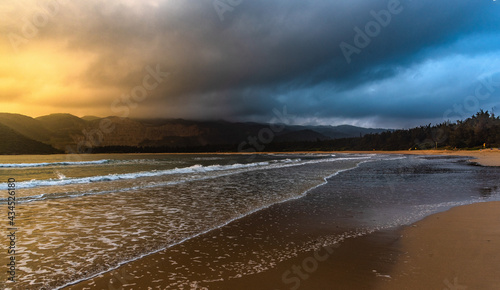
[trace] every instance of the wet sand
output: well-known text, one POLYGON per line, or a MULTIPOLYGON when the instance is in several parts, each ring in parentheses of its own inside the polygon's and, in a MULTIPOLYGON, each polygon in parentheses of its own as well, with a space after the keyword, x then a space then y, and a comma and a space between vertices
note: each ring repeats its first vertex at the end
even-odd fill
MULTIPOLYGON (((492 149, 475 150, 422 150, 378 151, 306 151, 284 152, 255 152, 251 153, 233 152, 220 152, 216 153, 212 152, 202 153, 163 153, 167 155, 204 155, 208 154, 213 155, 227 155, 242 154, 246 155, 261 154, 322 154, 343 153, 366 154, 395 154, 418 155, 444 155, 467 156, 474 157, 470 160, 484 166, 500 166, 500 150, 496 148, 492 149)), ((140 153, 145 155, 149 154, 154 155, 159 153, 140 153)))
MULTIPOLYGON (((310 251, 278 264, 275 268, 259 273, 223 281, 215 280, 194 285, 192 289, 391 289, 497 289, 500 284, 500 269, 497 265, 500 261, 500 202, 489 202, 457 207, 445 212, 432 215, 412 225, 402 229, 381 231, 365 236, 349 239, 337 246, 323 247, 315 251, 310 251)), ((169 269, 176 269, 168 261, 173 258, 180 263, 191 263, 180 258, 182 251, 193 251, 202 245, 193 240, 187 242, 177 254, 163 251, 125 265, 116 270, 69 288, 75 289, 146 289, 159 276, 167 277, 169 269), (138 275, 139 279, 131 278, 138 275)), ((218 236, 218 230, 208 236, 218 236)), ((163 283, 162 289, 168 285, 163 283)))
POLYGON ((402 231, 401 248, 402 254, 390 274, 392 278, 379 283, 377 289, 500 289, 500 283, 500 212, 500 202, 488 202, 457 207, 445 212, 432 215, 402 231))
POLYGON ((418 155, 448 155, 463 156, 467 156, 474 157, 469 161, 475 162, 481 165, 486 166, 500 166, 500 149, 483 149, 481 150, 425 150, 391 151, 342 151, 328 152, 331 153, 364 153, 368 154, 372 153, 385 154, 395 154, 418 155))
MULTIPOLYGON (((311 250, 287 257, 271 257, 277 261, 273 268, 258 267, 258 259, 247 250, 253 248, 267 252, 272 256, 273 248, 285 246, 282 239, 288 240, 300 245, 316 233, 325 234, 325 230, 319 227, 307 223, 299 227, 299 231, 289 234, 279 231, 268 224, 262 226, 262 220, 281 228, 286 217, 282 220, 274 218, 285 215, 278 207, 249 216, 227 226, 210 232, 170 248, 126 264, 115 270, 64 289, 222 289, 226 290, 243 289, 365 289, 375 288, 380 279, 385 279, 401 253, 399 244, 400 236, 399 232, 393 230, 379 231, 363 236, 347 238, 339 243, 320 241, 311 250), (250 265, 254 263, 253 273, 242 275, 226 265, 239 263, 250 265), (259 243, 259 232, 264 240, 269 237, 276 243, 259 243), (183 283, 181 276, 187 277, 192 281, 201 281, 193 283, 183 283), (238 257, 238 249, 247 256, 238 257), (267 228, 268 232, 261 232, 262 228, 267 228)), ((334 227, 326 231, 332 235, 344 232, 345 228, 334 227)))
MULTIPOLYGON (((397 247, 392 245, 400 238, 395 231, 382 231, 356 238, 357 234, 349 232, 355 227, 347 221, 341 222, 326 218, 323 211, 312 212, 308 206, 311 201, 305 198, 294 202, 278 204, 235 221, 223 227, 211 231, 159 252, 126 264, 115 270, 67 288, 68 289, 296 289, 330 289, 332 285, 343 285, 346 289, 374 287, 378 273, 387 273, 395 262, 397 247), (336 238, 346 233, 344 240, 336 238)), ((333 215, 345 216, 350 213, 334 212, 333 215)))
MULTIPOLYGON (((169 284, 179 279, 169 274, 186 271, 185 275, 203 282, 195 283, 183 289, 462 289, 498 289, 500 281, 500 202, 488 202, 457 207, 445 212, 432 215, 410 226, 375 232, 365 236, 349 238, 339 244, 325 243, 321 246, 293 257, 284 258, 273 267, 242 276, 217 267, 217 259, 224 254, 226 245, 233 244, 243 248, 260 247, 238 237, 239 230, 238 223, 246 224, 245 233, 255 236, 259 231, 260 219, 268 222, 267 211, 246 217, 237 223, 210 232, 181 244, 126 264, 115 270, 65 289, 149 289, 182 289, 180 284, 169 284), (225 271, 224 276, 231 277, 221 280, 220 271, 225 271), (225 237, 237 237, 229 242, 225 237), (182 270, 180 265, 190 265, 182 270), (193 262, 192 256, 199 257, 193 262)), ((467 151, 432 151, 369 152, 365 153, 384 153, 471 156, 477 158, 472 160, 483 165, 500 166, 500 154, 499 150, 467 151)), ((311 226, 302 230, 311 235, 318 230, 311 226)), ((252 256, 242 258, 244 262, 252 261, 252 256)), ((300 236, 294 236, 292 240, 300 242, 300 236)), ((273 236, 278 244, 280 236, 273 236)), ((342 230, 330 229, 332 233, 342 230)), ((268 233, 260 233, 265 237, 268 233)))

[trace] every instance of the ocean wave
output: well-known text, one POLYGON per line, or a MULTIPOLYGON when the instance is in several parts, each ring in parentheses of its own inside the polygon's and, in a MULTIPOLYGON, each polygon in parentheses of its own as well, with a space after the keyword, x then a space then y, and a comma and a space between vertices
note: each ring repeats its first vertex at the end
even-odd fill
MULTIPOLYGON (((234 164, 229 166, 225 166, 225 169, 220 169, 221 165, 211 166, 204 167, 200 165, 196 165, 186 168, 180 169, 176 169, 177 171, 171 174, 186 172, 198 172, 221 171, 221 174, 210 176, 194 176, 190 178, 185 178, 178 180, 163 182, 152 182, 138 186, 111 190, 97 191, 90 191, 80 192, 76 191, 72 192, 61 192, 18 197, 18 203, 24 203, 48 199, 81 197, 81 196, 105 194, 115 192, 124 192, 132 190, 165 186, 194 181, 204 180, 214 178, 230 175, 242 172, 243 171, 231 170, 229 169, 243 169, 246 171, 244 172, 266 168, 276 168, 301 165, 301 159, 285 159, 283 160, 274 160, 267 162, 263 162, 248 164, 234 164), (266 164, 272 167, 265 167, 266 164), (216 170, 218 166, 220 170, 216 170)), ((86 183, 87 178, 79 178, 77 182, 61 184, 60 182, 54 186, 57 186, 86 183)), ((114 180, 129 179, 122 175, 123 176, 116 176, 114 180)), ((8 200, 5 198, 0 198, 0 204, 4 203, 8 200)), ((58 175, 60 179, 67 178, 62 174, 58 175)), ((53 181, 57 182, 57 179, 44 180, 47 182, 53 181)), ((99 176, 94 178, 97 179, 101 178, 104 176, 99 176)), ((132 176, 129 173, 126 177, 132 176)), ((134 173, 136 177, 139 173, 134 173)), ((161 176, 161 174, 152 176, 161 176)), ((46 186, 51 186, 51 184, 47 184, 46 186)), ((29 182, 36 182, 33 180, 29 182)), ((41 188, 43 185, 39 185, 41 188)))
MULTIPOLYGON (((61 186, 102 182, 107 182, 123 180, 128 180, 147 177, 156 177, 175 174, 189 174, 213 172, 222 172, 212 177, 214 178, 224 176, 230 174, 234 174, 249 171, 265 169, 273 169, 310 164, 339 161, 369 159, 365 157, 349 157, 345 158, 331 158, 303 161, 301 158, 293 159, 269 160, 271 161, 243 164, 221 165, 211 165, 209 166, 195 165, 189 167, 164 170, 157 170, 120 174, 111 174, 102 176, 98 176, 75 178, 68 178, 61 174, 58 179, 36 180, 25 181, 17 183, 17 188, 33 188, 55 186, 61 186)), ((89 195, 110 193, 111 191, 100 191, 96 192, 69 192, 20 197, 20 202, 28 202, 52 198, 76 197, 89 195)), ((202 176, 195 177, 191 178, 166 182, 157 182, 141 185, 141 187, 151 187, 166 186, 174 184, 210 178, 209 176, 202 176)), ((115 189, 112 192, 126 191, 136 189, 136 187, 131 188, 115 189)), ((6 190, 6 185, 0 184, 0 190, 6 190)), ((0 199, 1 204, 6 199, 0 199)))
MULTIPOLYGON (((57 288, 58 290, 92 278, 116 269, 123 265, 140 259, 153 254, 183 243, 197 237, 210 232, 214 230, 222 228, 233 222, 270 207, 274 205, 301 198, 307 195, 312 190, 328 183, 328 179, 337 175, 345 171, 348 171, 356 168, 361 164, 365 162, 369 162, 369 160, 364 160, 350 168, 337 170, 337 171, 323 178, 324 181, 302 192, 295 196, 286 198, 256 207, 234 217, 222 221, 218 224, 194 234, 158 248, 138 255, 138 256, 119 261, 115 265, 109 266, 109 268, 72 281, 69 281, 64 285, 57 288)), ((361 159, 369 159, 365 157, 354 157, 350 158, 340 158, 319 160, 303 162, 299 159, 294 159, 300 163, 294 164, 282 164, 286 167, 307 164, 313 164, 330 161, 352 160, 361 159)), ((339 240, 335 242, 339 243, 343 241, 343 239, 360 236, 366 233, 354 235, 351 233, 347 233, 339 240)), ((290 163, 294 161, 286 158, 285 160, 279 160, 285 163, 290 163)))
MULTIPOLYGON (((328 158, 324 159, 303 161, 299 158, 295 159, 288 159, 272 160, 268 161, 243 164, 238 163, 229 165, 213 165, 205 166, 197 164, 189 167, 164 170, 157 170, 118 174, 111 174, 98 176, 82 177, 75 178, 58 175, 59 178, 40 180, 35 179, 27 181, 17 182, 17 189, 25 189, 41 187, 58 186, 104 182, 108 182, 122 180, 128 180, 147 177, 157 177, 166 175, 181 174, 188 174, 205 173, 219 171, 228 171, 242 169, 262 169, 267 168, 271 169, 275 168, 327 162, 347 160, 368 159, 365 157, 348 157, 346 158, 328 158)), ((8 185, 0 183, 0 190, 6 190, 8 185)))
POLYGON ((210 161, 215 160, 222 160, 225 158, 221 157, 195 157, 194 160, 210 161))
POLYGON ((58 166, 65 166, 86 165, 92 165, 109 163, 111 160, 107 159, 103 159, 103 160, 90 161, 70 162, 54 162, 48 163, 50 162, 40 163, 32 163, 4 164, 0 164, 0 168, 22 168, 37 167, 58 166))
MULTIPOLYGON (((30 188, 52 186, 61 186, 75 184, 83 184, 90 183, 111 181, 133 179, 145 177, 154 177, 166 175, 178 174, 202 173, 206 172, 230 170, 266 166, 275 163, 286 163, 297 162, 301 159, 296 160, 286 159, 285 160, 260 162, 245 164, 219 165, 201 166, 203 165, 194 165, 189 167, 164 170, 157 170, 136 172, 132 173, 116 174, 112 174, 100 176, 96 176, 75 178, 68 178, 62 175, 58 178, 42 180, 37 180, 35 179, 28 181, 19 182, 16 184, 18 188, 30 188)), ((6 185, 0 185, 0 189, 4 190, 6 189, 6 185)))

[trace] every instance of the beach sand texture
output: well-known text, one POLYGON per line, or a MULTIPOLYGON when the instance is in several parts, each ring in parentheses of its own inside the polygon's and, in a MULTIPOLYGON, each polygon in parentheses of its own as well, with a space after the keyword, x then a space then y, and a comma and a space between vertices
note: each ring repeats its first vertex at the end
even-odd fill
MULTIPOLYGON (((325 260, 317 261, 314 271, 310 276, 306 271, 300 279, 285 283, 280 279, 287 270, 292 270, 294 266, 304 263, 314 266, 311 257, 318 255, 326 257, 326 249, 303 253, 294 258, 280 263, 274 268, 257 274, 226 281, 214 281, 205 286, 210 289, 405 289, 500 289, 500 206, 500 202, 486 202, 452 208, 445 212, 434 214, 410 226, 377 232, 356 238, 351 238, 342 243, 340 247, 333 247, 325 260)), ((159 252, 123 266, 119 269, 70 287, 70 289, 92 289, 102 287, 106 288, 114 283, 127 289, 132 289, 148 281, 148 274, 158 271, 168 273, 170 266, 164 260, 169 258, 163 252, 159 252), (130 284, 120 282, 127 272, 140 273, 143 278, 138 281, 130 281, 130 284)), ((474 163, 490 166, 500 166, 500 150, 466 151, 432 151, 366 152, 367 153, 382 153, 471 156, 474 163)), ((296 278, 298 275, 288 275, 296 278)), ((189 241, 185 246, 189 248, 189 241)))
POLYGON ((487 202, 457 207, 445 212, 432 215, 402 231, 401 248, 402 253, 390 274, 392 278, 382 280, 376 289, 500 289, 500 230, 500 202, 487 202))

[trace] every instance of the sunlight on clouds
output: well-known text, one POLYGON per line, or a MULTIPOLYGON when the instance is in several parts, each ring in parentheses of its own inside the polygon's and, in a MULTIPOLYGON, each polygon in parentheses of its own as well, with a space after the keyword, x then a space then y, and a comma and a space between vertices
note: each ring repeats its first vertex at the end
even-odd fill
POLYGON ((19 53, 1 54, 0 59, 0 103, 2 103, 2 112, 22 112, 30 115, 40 115, 54 112, 53 108, 58 107, 57 111, 64 111, 72 107, 83 106, 94 107, 104 95, 116 93, 116 91, 105 86, 97 88, 88 87, 81 83, 80 77, 88 67, 88 63, 96 57, 87 52, 67 51, 61 48, 60 43, 54 42, 50 44, 35 40, 19 53))
POLYGON ((467 96, 479 77, 497 69, 499 42, 497 5, 457 0, 453 10, 445 9, 447 4, 429 0, 415 1, 405 9, 405 17, 398 18, 359 56, 359 63, 347 64, 338 47, 339 43, 354 39, 353 27, 363 26, 370 17, 370 10, 388 6, 386 1, 310 1, 305 4, 300 0, 246 1, 221 23, 211 0, 201 1, 151 0, 139 1, 5 0, 0 2, 0 32, 4 37, 0 38, 0 111, 36 115, 55 113, 107 116, 114 114, 111 104, 142 83, 147 67, 161 66, 161 71, 173 73, 129 113, 134 117, 195 118, 266 121, 273 108, 286 105, 304 122, 336 122, 336 118, 354 124, 406 116, 420 122, 419 118, 441 117, 442 111, 452 105, 455 99, 467 96), (426 21, 416 25, 415 19, 420 19, 424 12, 426 21), (442 19, 447 19, 454 25, 443 25, 442 19), (435 105, 429 114, 429 102, 435 105), (464 18, 464 13, 470 13, 470 17, 464 18), (12 39, 19 41, 13 46, 12 39))

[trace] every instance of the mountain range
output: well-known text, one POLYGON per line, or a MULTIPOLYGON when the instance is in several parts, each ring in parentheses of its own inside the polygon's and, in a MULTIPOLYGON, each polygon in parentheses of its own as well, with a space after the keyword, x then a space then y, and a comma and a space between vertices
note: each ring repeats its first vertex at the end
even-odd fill
POLYGON ((113 116, 104 118, 92 116, 87 116, 80 118, 70 114, 54 114, 34 118, 20 114, 0 113, 0 133, 2 137, 0 144, 0 154, 40 154, 61 153, 92 152, 92 148, 114 147, 118 146, 135 147, 144 147, 183 148, 204 146, 233 145, 237 148, 238 144, 252 140, 257 140, 262 143, 275 142, 289 142, 320 141, 361 136, 388 131, 387 129, 377 129, 365 128, 347 125, 335 126, 308 126, 269 124, 246 122, 208 121, 192 121, 180 119, 144 119, 122 118, 113 116))

